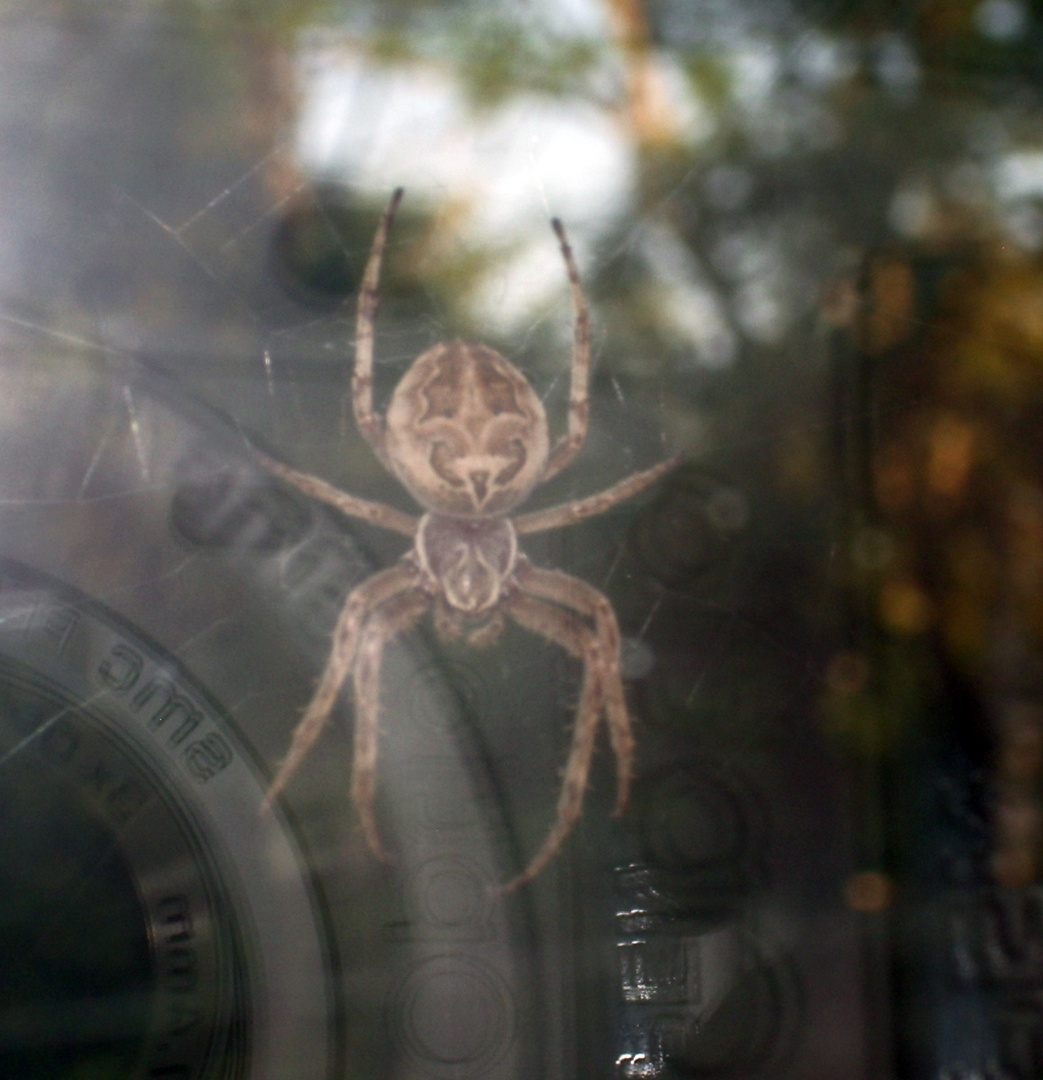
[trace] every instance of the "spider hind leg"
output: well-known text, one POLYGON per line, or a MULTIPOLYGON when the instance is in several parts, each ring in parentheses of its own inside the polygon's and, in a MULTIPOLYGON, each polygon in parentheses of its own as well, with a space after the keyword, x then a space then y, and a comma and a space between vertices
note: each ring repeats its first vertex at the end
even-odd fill
POLYGON ((578 613, 593 621, 597 651, 594 662, 598 670, 603 704, 612 748, 616 759, 618 780, 615 816, 620 816, 626 808, 632 776, 635 743, 619 667, 621 640, 617 619, 609 601, 601 592, 586 582, 560 571, 536 568, 523 557, 518 562, 516 576, 520 587, 529 594, 578 613))
POLYGON ((415 590, 418 579, 416 569, 407 563, 400 563, 369 578, 353 590, 346 599, 334 631, 330 655, 316 691, 293 733, 290 747, 278 770, 265 798, 265 805, 269 806, 283 790, 322 732, 338 698, 344 681, 354 664, 361 630, 372 612, 398 594, 415 590))
POLYGON ((391 860, 383 845, 377 825, 375 814, 378 743, 379 699, 382 659, 385 646, 393 637, 412 629, 430 606, 429 596, 419 589, 410 589, 388 600, 371 614, 360 633, 353 671, 355 706, 355 721, 351 789, 351 795, 368 846, 379 859, 386 862, 391 860))
MULTIPOLYGON (((555 822, 538 850, 521 873, 501 888, 501 892, 510 892, 533 880, 557 853, 580 816, 588 781, 599 719, 606 706, 605 688, 611 663, 605 653, 606 642, 572 612, 518 591, 506 597, 507 612, 521 626, 557 644, 583 661, 583 681, 577 708, 572 740, 558 802, 555 822)), ((612 741, 617 754, 617 766, 620 771, 620 791, 624 792, 629 786, 630 761, 628 756, 620 756, 617 738, 613 736, 612 741)))

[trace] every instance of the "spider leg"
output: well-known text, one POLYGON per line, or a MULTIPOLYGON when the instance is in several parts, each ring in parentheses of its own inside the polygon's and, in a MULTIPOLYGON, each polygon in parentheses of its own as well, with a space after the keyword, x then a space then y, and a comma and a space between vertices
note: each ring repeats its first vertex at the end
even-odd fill
POLYGON ((598 590, 584 581, 559 571, 536 568, 522 556, 516 568, 515 576, 518 587, 528 594, 576 611, 593 620, 595 637, 598 648, 598 676, 611 744, 616 759, 617 775, 617 816, 623 812, 628 801, 633 769, 634 739, 619 668, 621 638, 615 613, 608 599, 598 590))
POLYGON ((300 472, 256 450, 254 454, 260 463, 269 471, 297 487, 308 495, 335 507, 347 516, 360 518, 380 527, 412 537, 416 533, 418 521, 409 515, 383 504, 353 496, 314 476, 300 472))
POLYGON ((521 515, 511 520, 518 534, 537 532, 568 525, 588 517, 597 515, 607 510, 617 503, 633 496, 654 482, 677 465, 681 459, 678 455, 647 470, 633 474, 604 491, 573 502, 558 505, 521 515))
POLYGON ((352 396, 355 419, 361 433, 385 466, 389 466, 385 445, 385 428, 383 416, 374 412, 372 403, 374 336, 374 322, 378 305, 378 287, 382 260, 387 238, 404 191, 401 187, 394 191, 376 231, 364 272, 359 295, 356 328, 355 363, 352 380, 352 396))
POLYGON ((328 718, 344 681, 354 662, 363 625, 371 613, 381 605, 402 593, 415 588, 419 580, 418 571, 408 563, 402 562, 369 578, 350 593, 345 602, 332 637, 331 653, 316 691, 301 720, 294 731, 290 746, 266 795, 265 805, 270 805, 284 788, 318 737, 328 718))
POLYGON ((500 891, 510 892, 533 880, 555 855, 580 816, 603 702, 598 669, 602 662, 602 647, 595 635, 576 615, 515 590, 504 599, 506 611, 520 625, 550 640, 582 659, 584 673, 571 746, 558 803, 556 821, 541 846, 520 875, 508 882, 500 891))
POLYGON ((591 360, 589 312, 571 248, 560 220, 554 217, 552 224, 560 245, 571 287, 575 316, 575 329, 567 433, 559 439, 552 449, 540 482, 554 475, 572 461, 584 443, 587 434, 589 417, 589 395, 588 391, 591 360))
POLYGON ((378 736, 380 670, 384 647, 393 637, 410 629, 430 607, 431 598, 419 589, 411 589, 392 598, 376 609, 367 620, 360 636, 353 671, 355 702, 355 720, 351 794, 368 846, 380 860, 390 861, 381 841, 375 818, 378 736))

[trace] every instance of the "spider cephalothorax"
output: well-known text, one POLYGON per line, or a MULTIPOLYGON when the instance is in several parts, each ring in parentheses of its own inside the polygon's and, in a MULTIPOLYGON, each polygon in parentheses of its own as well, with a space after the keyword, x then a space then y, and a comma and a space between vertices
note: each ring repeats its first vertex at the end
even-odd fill
POLYGON ((381 655, 386 644, 433 609, 440 633, 479 645, 491 644, 506 618, 564 648, 583 663, 583 677, 574 732, 555 823, 540 849, 508 888, 530 881, 557 851, 580 813, 599 720, 604 716, 617 765, 617 810, 628 801, 634 742, 619 670, 620 636, 609 600, 589 584, 561 572, 533 567, 518 548, 517 535, 563 526, 599 513, 648 486, 675 463, 671 460, 626 478, 605 492, 510 519, 505 516, 537 486, 569 464, 584 443, 588 423, 589 318, 576 267, 560 221, 553 221, 573 294, 576 324, 567 431, 552 444, 543 405, 524 376, 505 358, 486 346, 459 341, 436 345, 419 356, 396 386, 385 420, 372 407, 373 327, 383 250, 402 192, 396 190, 374 238, 360 291, 352 395, 356 424, 377 455, 427 511, 419 520, 387 506, 358 498, 260 454, 266 468, 345 513, 410 537, 414 545, 399 562, 367 579, 348 595, 334 632, 330 659, 268 795, 276 797, 320 733, 348 675, 352 676, 356 709, 351 793, 371 850, 384 857, 374 812, 381 655))

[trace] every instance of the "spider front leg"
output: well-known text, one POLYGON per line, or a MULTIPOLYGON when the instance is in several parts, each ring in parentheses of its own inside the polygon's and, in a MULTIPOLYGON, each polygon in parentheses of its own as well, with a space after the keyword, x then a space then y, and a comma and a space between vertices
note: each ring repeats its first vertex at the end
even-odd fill
POLYGON ((404 194, 402 187, 394 191, 376 232, 364 272, 359 295, 356 329, 355 363, 352 381, 352 399, 356 423, 363 436, 386 467, 391 468, 385 448, 385 427, 383 417, 374 411, 372 402, 373 380, 374 324, 378 304, 380 271, 386 242, 399 204, 404 194))
POLYGON ((333 635, 330 655, 316 691, 293 735, 290 748, 269 789, 265 800, 268 805, 280 794, 320 734, 336 701, 348 672, 352 669, 358 649, 360 633, 367 619, 374 610, 399 594, 416 588, 420 579, 418 570, 409 563, 402 562, 369 578, 349 594, 340 615, 333 635))
POLYGON ((353 496, 314 476, 300 472, 255 449, 254 454, 260 464, 273 474, 292 484, 309 496, 333 506, 347 516, 359 518, 379 527, 385 528, 411 537, 415 536, 418 523, 416 519, 387 505, 353 496))
POLYGON ((427 593, 415 588, 389 600, 370 615, 361 633, 353 671, 355 702, 355 723, 351 794, 367 843, 374 854, 383 861, 390 861, 381 841, 375 818, 380 680, 381 663, 385 645, 395 636, 412 628, 432 603, 427 593))
POLYGON ((679 464, 681 457, 676 456, 646 470, 632 474, 606 490, 581 499, 520 515, 511 520, 518 535, 537 532, 569 525, 589 517, 601 514, 616 504, 637 494, 679 464))
POLYGON ((544 482, 571 462, 585 442, 589 420, 589 379, 591 363, 590 328, 589 311, 574 258, 561 221, 554 217, 552 226, 557 236, 569 279, 573 298, 575 328, 569 404, 567 433, 559 439, 552 449, 541 478, 544 482))
POLYGON ((558 803, 556 821, 540 848, 521 874, 502 887, 502 892, 509 892, 533 880, 554 856, 580 816, 594 748, 598 722, 605 702, 603 697, 604 647, 598 636, 573 614, 553 605, 515 591, 505 598, 505 610, 521 626, 555 643, 583 661, 583 680, 577 710, 572 742, 558 803))

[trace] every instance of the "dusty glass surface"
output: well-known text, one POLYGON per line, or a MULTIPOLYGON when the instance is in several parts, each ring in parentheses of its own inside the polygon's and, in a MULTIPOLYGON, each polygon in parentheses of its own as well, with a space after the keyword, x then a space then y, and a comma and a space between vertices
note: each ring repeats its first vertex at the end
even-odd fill
POLYGON ((22 1078, 596 1078, 767 1077, 1021 1080, 1043 1074, 1043 417, 1042 20, 1030 0, 933 0, 919 4, 729 0, 111 2, 0 8, 0 643, 0 1075, 22 1078), (504 628, 494 642, 451 638, 428 613, 386 644, 379 686, 376 822, 393 862, 375 857, 350 794, 357 712, 350 685, 274 805, 264 799, 321 676, 345 598, 408 553, 410 537, 338 513, 266 470, 254 451, 406 516, 422 511, 358 430, 351 392, 358 292, 379 217, 396 187, 407 191, 385 251, 374 337, 373 400, 379 414, 417 355, 442 341, 479 341, 510 359, 546 408, 552 442, 569 429, 575 303, 551 219, 565 226, 592 319, 589 431, 577 455, 512 514, 581 500, 676 455, 679 463, 634 497, 572 524, 519 537, 530 562, 603 592, 621 627, 619 664, 636 741, 629 807, 616 817, 617 756, 601 729, 579 820, 532 881, 503 894, 549 835, 584 693, 579 659, 594 635, 594 608, 544 584, 542 623, 504 583, 504 628))

